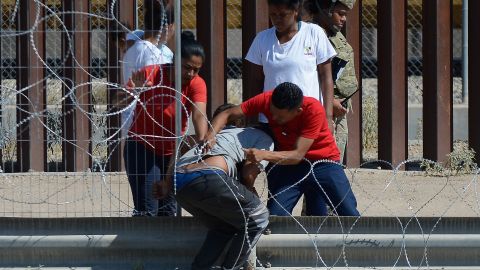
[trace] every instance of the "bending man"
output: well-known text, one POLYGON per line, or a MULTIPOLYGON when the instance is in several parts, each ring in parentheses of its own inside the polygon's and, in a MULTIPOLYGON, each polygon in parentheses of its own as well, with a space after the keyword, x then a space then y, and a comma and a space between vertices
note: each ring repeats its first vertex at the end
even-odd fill
MULTIPOLYGON (((236 128, 232 126, 228 126, 216 135, 217 144, 206 154, 202 154, 201 147, 191 149, 178 160, 175 185, 176 189, 176 200, 181 206, 208 227, 208 233, 203 245, 193 261, 191 269, 211 269, 227 246, 231 242, 224 260, 219 263, 222 269, 240 269, 245 263, 251 250, 268 224, 268 210, 253 191, 253 182, 260 170, 257 164, 246 162, 242 167, 242 177, 248 181, 247 186, 238 181, 237 165, 245 161, 244 148, 253 148, 269 150, 273 150, 273 141, 266 133, 254 128, 236 128)), ((160 184, 173 181, 160 181, 156 188, 156 196, 164 196, 164 187, 160 184)), ((266 165, 267 161, 260 164, 266 165)))

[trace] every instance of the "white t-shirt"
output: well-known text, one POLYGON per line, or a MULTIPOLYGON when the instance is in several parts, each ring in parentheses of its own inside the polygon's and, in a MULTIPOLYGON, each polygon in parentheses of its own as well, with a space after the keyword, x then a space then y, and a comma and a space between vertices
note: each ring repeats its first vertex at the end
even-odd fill
POLYGON ((158 47, 160 49, 163 59, 164 62, 167 63, 173 63, 174 59, 174 54, 169 47, 164 44, 159 44, 158 47))
MULTIPOLYGON (((169 48, 165 45, 161 46, 161 49, 150 42, 145 40, 138 40, 127 51, 124 56, 122 64, 123 76, 122 81, 124 86, 126 85, 133 72, 137 71, 146 66, 159 64, 172 63, 173 59, 173 54, 169 48), (168 58, 169 52, 172 53, 172 57, 168 58)), ((122 136, 126 136, 132 123, 135 105, 137 101, 133 101, 129 108, 122 113, 122 136)))
MULTIPOLYGON (((275 32, 276 32, 275 26, 258 33, 248 51, 246 59, 254 64, 262 66, 265 77, 263 91, 272 90, 281 83, 286 82, 296 83, 302 90, 304 96, 313 97, 323 102, 317 70, 317 65, 323 63, 336 56, 336 52, 327 37, 324 30, 319 25, 304 22, 300 22, 300 29, 289 42, 280 44, 275 32)), ((267 122, 263 114, 260 118, 260 122, 267 122)))
POLYGON ((137 41, 128 49, 123 58, 122 64, 123 74, 123 84, 125 85, 133 72, 137 71, 146 66, 160 64, 171 63, 163 55, 162 51, 156 46, 150 42, 145 40, 137 41))

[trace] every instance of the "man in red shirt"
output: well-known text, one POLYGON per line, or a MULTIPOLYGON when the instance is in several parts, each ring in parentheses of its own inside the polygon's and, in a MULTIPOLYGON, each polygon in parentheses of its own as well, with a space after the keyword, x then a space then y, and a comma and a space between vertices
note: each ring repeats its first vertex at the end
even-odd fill
POLYGON ((271 196, 268 202, 268 207, 271 215, 289 216, 299 199, 304 193, 307 206, 307 215, 327 215, 327 203, 332 209, 335 214, 345 216, 358 216, 356 199, 352 191, 347 177, 338 162, 340 158, 339 152, 328 126, 324 108, 318 100, 308 97, 304 97, 300 88, 295 84, 286 82, 279 85, 272 91, 262 93, 244 102, 240 105, 225 111, 214 118, 212 122, 213 130, 210 130, 206 137, 209 148, 215 143, 215 134, 221 130, 227 122, 244 116, 253 116, 263 113, 267 118, 276 143, 277 151, 268 151, 256 149, 245 149, 248 161, 255 162, 265 160, 274 164, 268 172, 267 176, 269 189, 271 196))

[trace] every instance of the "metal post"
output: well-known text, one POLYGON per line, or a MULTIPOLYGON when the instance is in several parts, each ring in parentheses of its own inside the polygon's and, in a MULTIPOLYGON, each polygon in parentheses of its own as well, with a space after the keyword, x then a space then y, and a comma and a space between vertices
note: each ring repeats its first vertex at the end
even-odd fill
POLYGON ((260 88, 253 83, 251 79, 252 77, 251 70, 247 68, 245 57, 248 52, 248 50, 257 33, 269 27, 268 5, 266 0, 242 0, 242 56, 243 60, 242 71, 242 83, 243 81, 242 94, 243 100, 246 100, 262 92, 263 86, 260 88))
MULTIPOLYGON (((470 89, 468 97, 468 104, 469 102, 468 111, 469 137, 469 145, 476 152, 475 159, 478 165, 480 162, 480 125, 477 123, 480 116, 480 112, 475 105, 480 103, 480 77, 475 69, 468 70, 470 80, 468 86, 470 89)), ((470 6, 468 19, 474 25, 477 23, 476 18, 480 9, 480 0, 470 2, 470 6)), ((478 34, 478 30, 472 27, 467 30, 472 34, 468 41, 471 48, 479 48, 480 44, 480 35, 478 34)), ((470 63, 480 63, 480 51, 477 49, 473 49, 468 51, 468 58, 470 63)))
POLYGON ((63 103, 63 111, 64 115, 62 123, 63 133, 66 139, 62 142, 62 158, 66 171, 83 171, 90 167, 91 161, 91 144, 90 140, 91 128, 91 123, 85 112, 90 112, 91 100, 91 89, 90 85, 86 84, 90 80, 88 74, 90 59, 90 44, 89 17, 84 15, 68 13, 72 11, 89 13, 90 0, 62 0, 63 9, 67 12, 64 18, 68 31, 62 34, 63 38, 62 55, 67 56, 66 63, 64 69, 65 75, 68 79, 62 87, 65 96, 75 87, 77 87, 72 96, 68 96, 63 103), (69 42, 74 42, 71 49, 69 42))
MULTIPOLYGON (((182 99, 181 90, 182 86, 181 77, 181 61, 182 57, 181 52, 181 24, 182 26, 181 17, 181 0, 174 1, 174 21, 176 22, 175 33, 175 62, 174 60, 175 68, 175 83, 176 95, 175 118, 175 125, 176 147, 177 150, 173 158, 179 157, 179 153, 181 141, 181 134, 182 126, 181 120, 182 108, 181 97, 182 99)), ((181 216, 181 209, 179 206, 177 209, 177 216, 181 216)), ((176 181, 175 174, 176 170, 176 166, 174 166, 173 174, 174 173, 173 179, 176 181)), ((174 192, 176 195, 176 184, 174 184, 174 192)))
POLYGON ((448 154, 453 150, 453 111, 452 92, 453 87, 452 82, 452 12, 452 2, 449 0, 423 0, 423 108, 423 152, 425 158, 441 162, 445 162, 448 154))
POLYGON ((348 143, 346 153, 346 163, 348 167, 359 167, 362 160, 362 108, 361 104, 362 94, 362 79, 361 72, 362 58, 361 54, 362 52, 361 48, 362 34, 361 28, 362 14, 362 1, 358 0, 354 8, 350 11, 346 27, 346 37, 349 43, 352 47, 354 51, 355 70, 359 88, 360 90, 352 99, 352 110, 347 114, 348 122, 348 143))
POLYGON ((226 102, 226 74, 225 70, 226 42, 226 1, 212 0, 197 0, 197 9, 196 7, 198 41, 204 46, 206 58, 204 65, 199 73, 205 81, 208 89, 207 115, 211 117, 216 108, 226 102))
POLYGON ((31 28, 35 24, 37 12, 40 18, 44 17, 45 11, 40 4, 29 0, 20 0, 17 18, 17 30, 23 34, 17 37, 17 89, 25 89, 17 94, 17 123, 21 123, 17 128, 17 155, 18 167, 20 171, 27 171, 31 170, 42 171, 46 168, 46 130, 44 126, 44 118, 41 112, 46 109, 46 88, 45 69, 39 58, 45 59, 45 21, 40 22, 36 28, 31 28), (34 41, 35 47, 30 43, 34 41), (33 33, 28 32, 32 29, 33 33))
POLYGON ((462 15, 462 71, 462 90, 463 97, 462 95, 462 100, 464 103, 467 101, 468 95, 468 62, 469 64, 468 57, 468 4, 469 0, 463 0, 462 15))
POLYGON ((379 1, 377 6, 378 14, 378 37, 378 58, 378 128, 379 132, 378 137, 379 159, 391 162, 394 166, 407 159, 407 89, 406 62, 407 54, 406 35, 407 31, 406 16, 407 0, 397 1, 379 1))

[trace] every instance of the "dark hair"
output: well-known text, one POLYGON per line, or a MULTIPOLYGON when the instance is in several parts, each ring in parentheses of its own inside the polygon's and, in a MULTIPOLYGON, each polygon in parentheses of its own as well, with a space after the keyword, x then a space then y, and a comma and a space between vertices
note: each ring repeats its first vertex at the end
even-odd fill
POLYGON ((164 12, 164 6, 163 1, 159 0, 144 0, 144 25, 145 31, 159 31, 162 27, 163 20, 162 20, 164 12))
POLYGON ((280 5, 284 5, 288 8, 291 9, 298 9, 300 8, 301 0, 268 0, 268 5, 276 5, 276 6, 280 5))
POLYGON ((296 84, 288 82, 284 82, 279 85, 275 88, 273 92, 271 101, 274 106, 279 109, 285 109, 292 110, 300 107, 303 101, 303 95, 302 91, 296 84))
POLYGON ((181 35, 181 57, 185 59, 189 59, 193 56, 198 56, 202 58, 202 60, 205 60, 205 54, 203 46, 197 41, 195 39, 193 32, 189 31, 183 31, 181 35))

